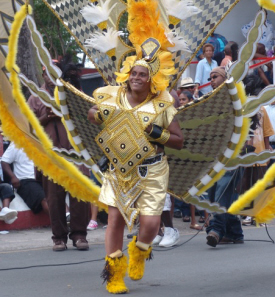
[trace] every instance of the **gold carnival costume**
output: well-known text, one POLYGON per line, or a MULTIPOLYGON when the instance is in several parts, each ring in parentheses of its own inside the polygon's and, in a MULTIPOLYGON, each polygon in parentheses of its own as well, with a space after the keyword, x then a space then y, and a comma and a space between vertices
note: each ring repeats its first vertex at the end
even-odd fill
MULTIPOLYGON (((177 111, 173 106, 174 100, 166 90, 169 84, 169 78, 175 71, 171 53, 167 50, 167 46, 172 46, 165 36, 163 27, 155 19, 156 29, 155 34, 162 42, 152 37, 147 38, 136 36, 136 22, 135 15, 130 13, 128 28, 130 32, 130 39, 136 48, 136 56, 127 57, 120 72, 116 73, 118 82, 123 83, 128 81, 132 69, 137 65, 147 69, 150 83, 150 89, 144 101, 133 108, 129 102, 127 96, 127 91, 131 91, 129 82, 127 86, 115 87, 109 86, 97 89, 93 94, 98 110, 94 113, 94 118, 97 123, 105 126, 103 130, 98 134, 95 140, 111 164, 105 174, 99 199, 102 203, 118 208, 130 230, 132 229, 134 221, 138 214, 149 216, 160 216, 164 207, 169 177, 169 169, 167 159, 164 153, 157 153, 158 148, 163 146, 170 139, 170 133, 167 129, 170 125, 177 111), (150 134, 144 131, 150 126, 150 134)), ((118 250, 106 259, 106 263, 102 274, 108 276, 104 278, 107 282, 106 288, 109 293, 124 293, 128 291, 123 280, 127 267, 123 264, 124 255, 118 250), (116 262, 116 268, 110 264, 116 262)), ((136 237, 128 246, 129 260, 128 274, 131 279, 138 280, 143 277, 145 266, 145 260, 150 259, 152 249, 149 244, 138 241, 136 237)), ((138 4, 130 1, 128 13, 138 4)), ((153 7, 157 3, 152 1, 153 7)))
MULTIPOLYGON (((0 62, 1 66, 0 95, 0 115, 3 131, 18 147, 22 147, 38 168, 81 200, 89 201, 104 207, 98 200, 119 209, 129 229, 133 228, 133 221, 137 215, 159 215, 162 209, 169 176, 168 192, 180 199, 213 212, 221 213, 228 211, 218 204, 200 199, 201 195, 223 175, 225 171, 266 161, 275 156, 275 152, 266 151, 259 155, 250 153, 243 157, 238 155, 248 135, 251 116, 263 105, 268 104, 274 100, 274 86, 268 86, 256 97, 246 97, 242 81, 254 56, 261 33, 259 29, 265 21, 265 12, 259 11, 245 43, 240 49, 237 61, 227 69, 228 78, 225 83, 206 96, 175 110, 172 98, 166 90, 173 88, 202 45, 216 28, 241 0, 219 0, 219 9, 213 10, 213 0, 182 1, 178 0, 104 0, 97 1, 89 0, 43 0, 94 63, 108 86, 94 91, 94 99, 61 80, 61 70, 51 63, 51 58, 43 44, 43 40, 35 25, 28 2, 18 11, 21 1, 4 0, 10 17, 1 19, 0 38, 0 62), (58 88, 54 98, 44 94, 35 84, 22 74, 16 62, 18 36, 24 20, 26 20, 37 55, 53 82, 58 88), (52 145, 35 116, 29 109, 22 93, 20 83, 24 84, 62 119, 70 136, 74 150, 62 151, 52 145), (127 81, 133 66, 142 66, 148 69, 151 83, 149 96, 142 104, 132 108, 125 95, 127 81), (156 147, 165 144, 169 138, 168 127, 176 113, 185 141, 181 151, 165 147, 165 155, 156 155, 156 147), (72 163, 85 165, 93 171, 97 179, 101 182, 102 175, 96 164, 102 156, 102 150, 110 162, 101 191, 87 178, 82 175, 72 163), (99 109, 95 117, 100 126, 90 124, 86 119, 88 110, 95 104, 99 109), (126 26, 121 20, 128 13, 127 27, 129 35, 125 39, 126 26), (148 133, 143 131, 151 124, 160 127, 148 133), (170 173, 168 169, 167 158, 169 162, 170 173), (9 38, 8 51, 6 45, 9 38)), ((107 290, 111 293, 128 293, 124 280, 127 269, 130 277, 135 280, 142 278, 144 271, 144 261, 151 258, 151 247, 135 239, 129 245, 129 265, 121 250, 106 256, 106 263, 103 275, 107 282, 107 290)), ((275 217, 275 196, 268 195, 268 199, 263 200, 274 181, 275 165, 273 165, 263 179, 241 197, 229 210, 234 215, 242 212, 248 215, 247 206, 254 200, 258 206, 253 214, 258 222, 267 222, 275 217)), ((270 0, 256 0, 265 8, 275 11, 274 3, 270 0)))
POLYGON ((170 124, 177 111, 173 106, 174 100, 166 90, 152 97, 151 96, 141 104, 132 109, 126 97, 125 88, 121 87, 106 87, 97 89, 94 94, 101 115, 107 126, 97 137, 96 141, 109 158, 111 164, 108 172, 106 172, 99 199, 102 202, 108 205, 118 207, 122 214, 129 228, 131 228, 134 220, 138 213, 145 215, 160 215, 162 211, 168 184, 169 170, 166 157, 162 154, 156 154, 157 143, 152 144, 148 141, 151 139, 147 134, 148 140, 144 134, 144 129, 153 122, 159 126, 166 129, 170 124))

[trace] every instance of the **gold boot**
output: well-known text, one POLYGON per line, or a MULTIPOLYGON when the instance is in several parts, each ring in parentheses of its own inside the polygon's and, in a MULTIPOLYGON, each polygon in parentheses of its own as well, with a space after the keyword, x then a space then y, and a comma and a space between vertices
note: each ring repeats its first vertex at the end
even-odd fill
POLYGON ((136 243, 136 236, 134 236, 132 241, 130 242, 128 246, 129 262, 128 273, 129 277, 133 280, 139 280, 143 277, 144 273, 145 265, 145 260, 151 260, 152 258, 152 248, 150 245, 142 243, 138 241, 136 243))
POLYGON ((105 257, 106 264, 105 262, 105 267, 101 275, 101 276, 104 280, 104 282, 107 281, 106 289, 109 293, 118 294, 123 294, 128 292, 129 291, 125 284, 124 279, 127 269, 127 256, 123 255, 121 251, 117 251, 109 256, 105 257))

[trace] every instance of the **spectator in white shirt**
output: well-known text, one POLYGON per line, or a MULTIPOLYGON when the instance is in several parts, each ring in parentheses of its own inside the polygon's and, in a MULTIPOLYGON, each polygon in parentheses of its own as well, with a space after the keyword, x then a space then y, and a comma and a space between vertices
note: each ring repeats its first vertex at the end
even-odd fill
MULTIPOLYGON (((194 98, 199 97, 199 86, 201 86, 209 82, 208 80, 210 76, 210 72, 215 68, 219 66, 218 65, 216 61, 212 59, 214 52, 214 46, 211 44, 205 44, 203 47, 203 53, 205 58, 200 61, 199 62, 197 66, 195 80, 196 88, 195 86, 194 98)), ((200 91, 204 94, 205 94, 213 90, 211 86, 211 85, 201 88, 200 91)))
POLYGON ((30 209, 36 214, 43 210, 45 212, 49 215, 48 207, 45 196, 45 192, 40 184, 35 178, 35 174, 34 165, 32 161, 28 158, 23 149, 17 149, 14 144, 15 143, 10 143, 9 147, 7 148, 2 157, 1 165, 2 165, 3 172, 7 174, 11 178, 11 182, 12 186, 16 189, 18 193, 30 209), (13 164, 13 171, 11 168, 10 164, 13 164))

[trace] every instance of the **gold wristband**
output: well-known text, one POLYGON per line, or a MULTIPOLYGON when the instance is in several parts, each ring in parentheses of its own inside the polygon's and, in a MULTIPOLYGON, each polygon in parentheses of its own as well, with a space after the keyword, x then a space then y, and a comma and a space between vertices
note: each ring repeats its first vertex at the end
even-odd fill
POLYGON ((159 142, 160 144, 164 144, 169 140, 170 136, 170 132, 168 130, 164 129, 163 130, 163 131, 160 137, 161 138, 156 139, 155 141, 159 142))
POLYGON ((100 116, 100 111, 98 111, 94 114, 94 118, 95 120, 98 124, 102 124, 103 122, 104 121, 100 119, 101 115, 100 116))

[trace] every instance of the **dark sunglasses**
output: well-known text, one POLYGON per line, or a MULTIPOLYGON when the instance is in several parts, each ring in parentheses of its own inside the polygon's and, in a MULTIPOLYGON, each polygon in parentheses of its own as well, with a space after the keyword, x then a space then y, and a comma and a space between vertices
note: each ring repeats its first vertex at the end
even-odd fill
POLYGON ((212 77, 208 78, 208 81, 212 81, 210 80, 215 79, 219 76, 215 75, 212 77))
POLYGON ((187 86, 189 87, 183 87, 183 89, 194 89, 196 87, 192 86, 187 86))

